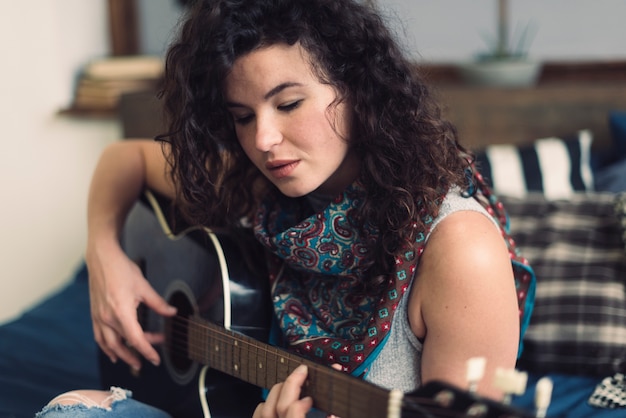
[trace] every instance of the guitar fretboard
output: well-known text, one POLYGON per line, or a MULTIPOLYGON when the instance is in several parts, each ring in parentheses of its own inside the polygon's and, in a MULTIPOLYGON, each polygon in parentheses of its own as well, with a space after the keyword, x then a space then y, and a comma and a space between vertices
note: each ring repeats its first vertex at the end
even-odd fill
POLYGON ((188 358, 257 386, 270 389, 274 384, 284 381, 297 366, 305 363, 308 367, 308 377, 303 389, 303 396, 312 396, 315 407, 325 412, 345 418, 361 418, 366 417, 383 418, 388 416, 388 406, 389 391, 343 373, 307 360, 280 348, 259 342, 242 334, 228 330, 197 317, 188 320, 179 317, 173 320, 183 323, 171 325, 185 330, 170 333, 170 338, 186 337, 186 341, 170 341, 170 344, 185 344, 188 358))

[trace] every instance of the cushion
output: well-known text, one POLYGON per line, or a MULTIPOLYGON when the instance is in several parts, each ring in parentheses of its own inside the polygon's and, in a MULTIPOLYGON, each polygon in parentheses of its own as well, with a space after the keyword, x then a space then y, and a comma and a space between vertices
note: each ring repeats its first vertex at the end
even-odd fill
POLYGON ((613 111, 609 113, 609 125, 612 137, 614 148, 616 152, 616 159, 621 159, 626 158, 626 111, 613 111))
POLYGON ((621 227, 622 239, 625 244, 624 248, 626 249, 626 191, 617 194, 616 198, 615 207, 616 214, 619 223, 621 227))
POLYGON ((537 279, 535 306, 524 340, 524 350, 519 361, 519 368, 539 373, 563 373, 583 375, 606 376, 626 370, 626 256, 620 223, 615 210, 616 194, 595 192, 575 195, 569 200, 552 201, 539 193, 531 193, 522 199, 503 196, 502 200, 510 216, 511 233, 523 254, 535 271, 537 279))
POLYGON ((523 197, 529 192, 542 192, 548 199, 561 199, 570 197, 575 192, 593 191, 594 187, 593 173, 591 166, 591 153, 592 135, 590 131, 582 130, 571 136, 560 138, 553 137, 539 139, 528 145, 520 147, 512 145, 494 145, 488 146, 481 152, 477 154, 477 164, 480 171, 490 184, 497 195, 504 196, 523 197))
MULTIPOLYGON (((626 158, 594 170, 594 185, 596 191, 604 191, 617 193, 626 191, 626 158)), ((626 145, 626 137, 625 139, 625 147, 626 145)))

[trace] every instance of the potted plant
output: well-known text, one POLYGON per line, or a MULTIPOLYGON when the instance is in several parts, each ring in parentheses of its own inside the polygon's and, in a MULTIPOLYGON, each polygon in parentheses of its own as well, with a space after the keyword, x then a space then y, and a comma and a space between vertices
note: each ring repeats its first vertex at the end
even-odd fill
POLYGON ((510 39, 508 0, 497 0, 497 34, 495 40, 487 39, 488 51, 478 55, 474 61, 460 65, 461 76, 469 83, 475 85, 509 87, 522 87, 534 85, 539 75, 541 64, 537 61, 528 58, 528 49, 534 35, 533 31, 534 26, 527 24, 515 40, 510 39))

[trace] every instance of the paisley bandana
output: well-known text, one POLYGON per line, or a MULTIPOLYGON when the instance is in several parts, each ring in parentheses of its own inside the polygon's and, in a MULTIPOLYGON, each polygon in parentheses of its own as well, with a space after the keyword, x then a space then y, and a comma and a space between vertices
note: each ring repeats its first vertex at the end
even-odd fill
MULTIPOLYGON (((376 295, 364 293, 362 284, 365 279, 365 271, 371 261, 367 243, 378 238, 378 230, 367 224, 362 232, 355 226, 353 213, 362 205, 365 189, 356 181, 321 211, 315 214, 305 198, 295 199, 274 196, 265 200, 258 211, 254 225, 256 238, 273 254, 269 268, 273 306, 278 325, 287 344, 299 354, 325 364, 340 364, 345 372, 361 375, 383 345, 391 327, 391 321, 400 300, 409 287, 424 248, 426 231, 418 236, 414 246, 396 257, 394 272, 387 277, 384 289, 376 295)), ((529 288, 534 284, 534 276, 524 260, 519 257, 512 241, 505 230, 506 218, 502 206, 488 190, 481 177, 477 177, 467 195, 476 197, 501 224, 513 259, 519 260, 520 268, 516 270, 521 313, 525 321, 530 312, 525 305, 529 288)))

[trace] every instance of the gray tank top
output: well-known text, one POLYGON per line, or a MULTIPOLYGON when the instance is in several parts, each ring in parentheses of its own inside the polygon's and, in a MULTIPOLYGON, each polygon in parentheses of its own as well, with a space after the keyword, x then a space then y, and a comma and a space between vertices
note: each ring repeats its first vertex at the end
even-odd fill
MULTIPOLYGON (((370 366, 369 370, 365 377, 366 380, 388 389, 398 389, 405 393, 416 390, 421 384, 421 368, 422 344, 412 332, 408 319, 408 296, 410 292, 410 287, 400 301, 395 314, 392 320, 391 331, 385 344, 370 366)), ((473 198, 463 198, 457 190, 452 190, 447 195, 442 204, 438 217, 434 220, 430 230, 426 237, 426 242, 430 235, 441 221, 451 214, 460 211, 474 211, 482 213, 493 221, 494 225, 498 227, 496 220, 473 198)))

